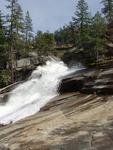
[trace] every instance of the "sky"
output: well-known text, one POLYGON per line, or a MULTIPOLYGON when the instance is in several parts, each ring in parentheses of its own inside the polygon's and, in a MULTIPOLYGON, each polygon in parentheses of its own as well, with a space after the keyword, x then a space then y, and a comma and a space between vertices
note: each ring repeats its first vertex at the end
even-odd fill
MULTIPOLYGON (((24 13, 28 10, 30 13, 32 20, 34 30, 35 34, 38 30, 47 31, 53 32, 59 28, 66 24, 68 24, 69 21, 71 21, 71 19, 74 13, 76 7, 77 0, 18 0, 21 5, 23 10, 24 10, 24 13)), ((86 0, 89 6, 89 11, 93 14, 97 11, 101 9, 100 1, 98 0, 86 0)), ((3 10, 4 13, 7 13, 5 6, 7 4, 6 1, 7 0, 0 0, 0 10, 3 10)))

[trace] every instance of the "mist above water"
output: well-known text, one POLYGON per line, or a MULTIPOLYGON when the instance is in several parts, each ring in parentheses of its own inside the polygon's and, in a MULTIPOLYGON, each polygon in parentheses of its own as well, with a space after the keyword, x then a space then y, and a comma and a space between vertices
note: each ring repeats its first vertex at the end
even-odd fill
POLYGON ((58 95, 58 88, 59 84, 61 81, 61 77, 69 74, 75 71, 79 70, 79 68, 77 66, 72 69, 69 69, 62 61, 58 60, 50 59, 52 60, 47 61, 45 65, 37 67, 37 69, 33 71, 33 72, 29 78, 28 81, 25 82, 16 87, 11 93, 9 97, 8 101, 5 105, 1 105, 0 108, 0 123, 7 124, 11 122, 15 122, 19 120, 32 115, 40 111, 41 106, 42 107, 53 98, 58 95))

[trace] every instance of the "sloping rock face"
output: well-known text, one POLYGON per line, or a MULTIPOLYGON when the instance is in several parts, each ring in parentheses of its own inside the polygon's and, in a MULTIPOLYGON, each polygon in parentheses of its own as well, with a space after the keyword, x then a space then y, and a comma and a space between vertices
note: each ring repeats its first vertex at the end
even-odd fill
POLYGON ((94 94, 81 94, 77 92, 75 93, 65 94, 55 98, 43 108, 42 108, 40 112, 32 116, 17 122, 17 123, 4 126, 0 126, 0 150, 113 150, 113 96, 97 96, 94 94))
POLYGON ((78 73, 72 75, 64 78, 61 83, 59 88, 59 92, 62 93, 77 91, 79 91, 83 93, 91 94, 96 93, 96 94, 109 95, 113 95, 113 69, 111 68, 107 69, 97 69, 89 70, 85 69, 81 71, 78 71, 78 73))

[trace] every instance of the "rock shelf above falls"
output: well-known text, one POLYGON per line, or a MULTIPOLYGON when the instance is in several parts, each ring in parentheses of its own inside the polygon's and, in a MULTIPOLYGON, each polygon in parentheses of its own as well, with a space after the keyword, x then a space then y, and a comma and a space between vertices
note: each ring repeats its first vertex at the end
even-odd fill
POLYGON ((25 119, 19 121, 14 124, 10 124, 5 126, 0 126, 0 149, 3 150, 113 150, 113 69, 108 69, 104 70, 84 70, 72 75, 65 78, 62 82, 59 89, 61 95, 55 98, 44 107, 40 111, 40 112, 32 116, 25 119))

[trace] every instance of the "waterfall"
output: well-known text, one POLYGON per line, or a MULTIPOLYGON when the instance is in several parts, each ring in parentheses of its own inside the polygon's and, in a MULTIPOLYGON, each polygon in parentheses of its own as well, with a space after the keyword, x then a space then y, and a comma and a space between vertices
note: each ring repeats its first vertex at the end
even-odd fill
POLYGON ((47 61, 45 65, 37 67, 37 69, 33 71, 33 72, 27 81, 19 85, 13 90, 11 92, 9 96, 8 101, 5 105, 0 105, 0 123, 7 124, 11 122, 15 122, 19 120, 32 115, 40 111, 41 106, 42 107, 53 98, 58 95, 58 91, 57 91, 59 84, 61 80, 61 77, 69 74, 76 70, 78 70, 78 66, 73 69, 69 69, 63 62, 59 60, 52 59, 48 61, 47 61))

